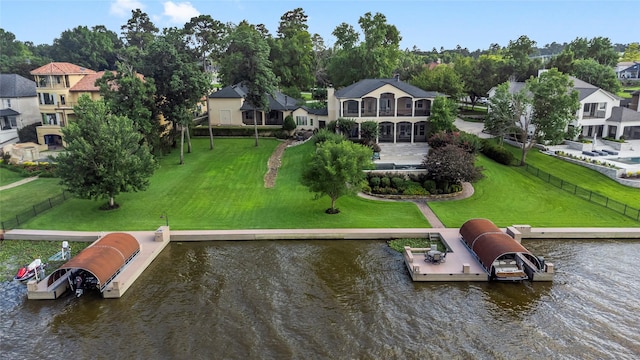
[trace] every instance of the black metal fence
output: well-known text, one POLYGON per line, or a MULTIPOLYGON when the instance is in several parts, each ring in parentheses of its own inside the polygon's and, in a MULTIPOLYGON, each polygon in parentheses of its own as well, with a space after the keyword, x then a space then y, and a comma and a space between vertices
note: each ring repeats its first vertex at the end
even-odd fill
POLYGON ((8 230, 13 229, 26 222, 41 213, 55 206, 60 204, 70 197, 70 195, 63 191, 61 194, 57 195, 46 200, 42 202, 32 206, 30 210, 18 214, 13 218, 1 221, 1 225, 3 230, 8 230))
POLYGON ((528 164, 526 166, 526 171, 551 184, 559 188, 589 201, 606 207, 631 218, 637 221, 640 221, 640 209, 632 207, 628 205, 612 199, 587 189, 582 188, 576 185, 561 179, 557 177, 528 164))

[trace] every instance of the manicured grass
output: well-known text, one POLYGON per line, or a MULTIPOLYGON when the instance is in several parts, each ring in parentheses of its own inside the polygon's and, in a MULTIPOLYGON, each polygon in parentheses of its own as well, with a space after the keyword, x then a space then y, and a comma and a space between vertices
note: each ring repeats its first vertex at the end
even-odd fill
MULTIPOLYGON (((526 160, 528 164, 570 183, 581 187, 617 201, 636 207, 640 206, 640 189, 622 185, 614 181, 608 177, 589 168, 568 162, 559 158, 540 153, 536 148, 528 152, 526 160)), ((513 146, 507 144, 506 146, 519 160, 521 155, 521 150, 513 146)), ((518 167, 523 173, 527 173, 524 167, 518 167)))
POLYGON ((4 186, 23 179, 23 177, 20 173, 12 171, 8 169, 4 168, 0 168, 0 186, 4 186))
POLYGON ((431 202, 430 206, 446 227, 458 227, 468 220, 474 218, 487 218, 502 227, 518 224, 526 224, 536 227, 640 227, 640 223, 605 207, 589 202, 546 183, 538 178, 526 174, 522 169, 501 165, 483 156, 479 156, 476 164, 483 167, 484 178, 474 185, 475 193, 471 198, 455 201, 431 202))
POLYGON ((310 92, 301 92, 301 95, 302 99, 300 100, 308 101, 312 99, 312 93, 310 92))
POLYGON ((0 220, 6 220, 26 211, 31 210, 33 206, 45 201, 50 197, 56 196, 62 193, 62 187, 58 184, 60 179, 54 178, 41 178, 16 187, 0 191, 0 220))
POLYGON ((255 148, 253 139, 216 139, 214 151, 209 151, 208 139, 193 139, 193 154, 185 154, 185 165, 178 165, 179 152, 175 151, 160 160, 161 166, 152 178, 149 189, 144 192, 121 194, 115 198, 121 208, 111 211, 98 210, 105 201, 72 199, 44 213, 23 226, 25 228, 100 231, 129 230, 152 230, 166 222, 159 217, 164 213, 168 214, 170 226, 173 230, 188 229, 297 228, 325 228, 430 227, 415 204, 373 201, 353 196, 340 198, 336 204, 342 213, 335 215, 326 215, 323 211, 331 205, 327 197, 317 200, 299 181, 303 163, 314 147, 311 143, 287 149, 274 189, 264 189, 264 175, 267 169, 267 160, 279 142, 271 139, 261 139, 259 147, 255 148))

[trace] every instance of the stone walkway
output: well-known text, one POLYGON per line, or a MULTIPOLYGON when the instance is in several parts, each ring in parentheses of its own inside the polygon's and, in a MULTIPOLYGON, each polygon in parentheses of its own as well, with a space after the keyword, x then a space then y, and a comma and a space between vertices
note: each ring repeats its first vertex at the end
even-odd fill
POLYGON ((8 189, 22 185, 38 179, 38 178, 36 175, 35 177, 31 177, 20 180, 7 185, 1 186, 0 187, 0 191, 7 189, 8 189))

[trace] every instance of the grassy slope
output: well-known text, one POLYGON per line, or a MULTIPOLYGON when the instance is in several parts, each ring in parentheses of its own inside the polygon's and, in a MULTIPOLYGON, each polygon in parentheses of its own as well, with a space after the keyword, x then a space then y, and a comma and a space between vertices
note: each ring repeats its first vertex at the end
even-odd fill
POLYGON ((0 168, 0 186, 4 186, 23 179, 22 175, 18 173, 4 168, 0 168))
POLYGON ((62 187, 58 185, 59 179, 55 178, 40 178, 40 179, 12 188, 0 191, 0 220, 4 220, 31 209, 33 205, 46 201, 48 197, 59 195, 62 191, 62 187))
POLYGON ((478 165, 483 167, 485 178, 474 185, 475 193, 471 198, 457 201, 441 202, 433 202, 429 204, 446 227, 459 227, 467 220, 473 218, 488 218, 499 226, 507 226, 515 224, 527 224, 537 227, 639 227, 640 223, 604 207, 581 199, 565 191, 552 186, 537 178, 526 174, 522 169, 500 165, 482 156, 478 160, 478 165))
POLYGON ((427 222, 414 204, 370 201, 353 196, 340 198, 337 203, 342 212, 337 215, 328 215, 323 212, 330 205, 328 197, 313 201, 313 194, 299 183, 300 173, 305 156, 311 151, 312 143, 286 150, 275 188, 265 190, 263 179, 268 158, 279 142, 262 138, 257 149, 252 139, 217 139, 214 151, 208 151, 208 139, 193 139, 193 154, 185 154, 185 165, 178 165, 178 151, 174 152, 161 160, 161 167, 152 178, 150 188, 144 192, 121 194, 115 200, 122 206, 118 210, 106 212, 97 209, 105 201, 69 200, 26 224, 24 228, 107 231, 118 230, 149 230, 165 223, 160 215, 167 211, 172 229, 298 228, 401 227, 429 227, 427 222))

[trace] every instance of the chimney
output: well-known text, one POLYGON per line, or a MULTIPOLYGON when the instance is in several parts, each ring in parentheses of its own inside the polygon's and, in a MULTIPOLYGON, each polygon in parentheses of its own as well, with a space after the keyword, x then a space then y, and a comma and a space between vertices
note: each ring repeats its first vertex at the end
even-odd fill
POLYGON ((395 80, 399 82, 400 80, 400 75, 401 74, 398 73, 394 74, 394 76, 395 80))

